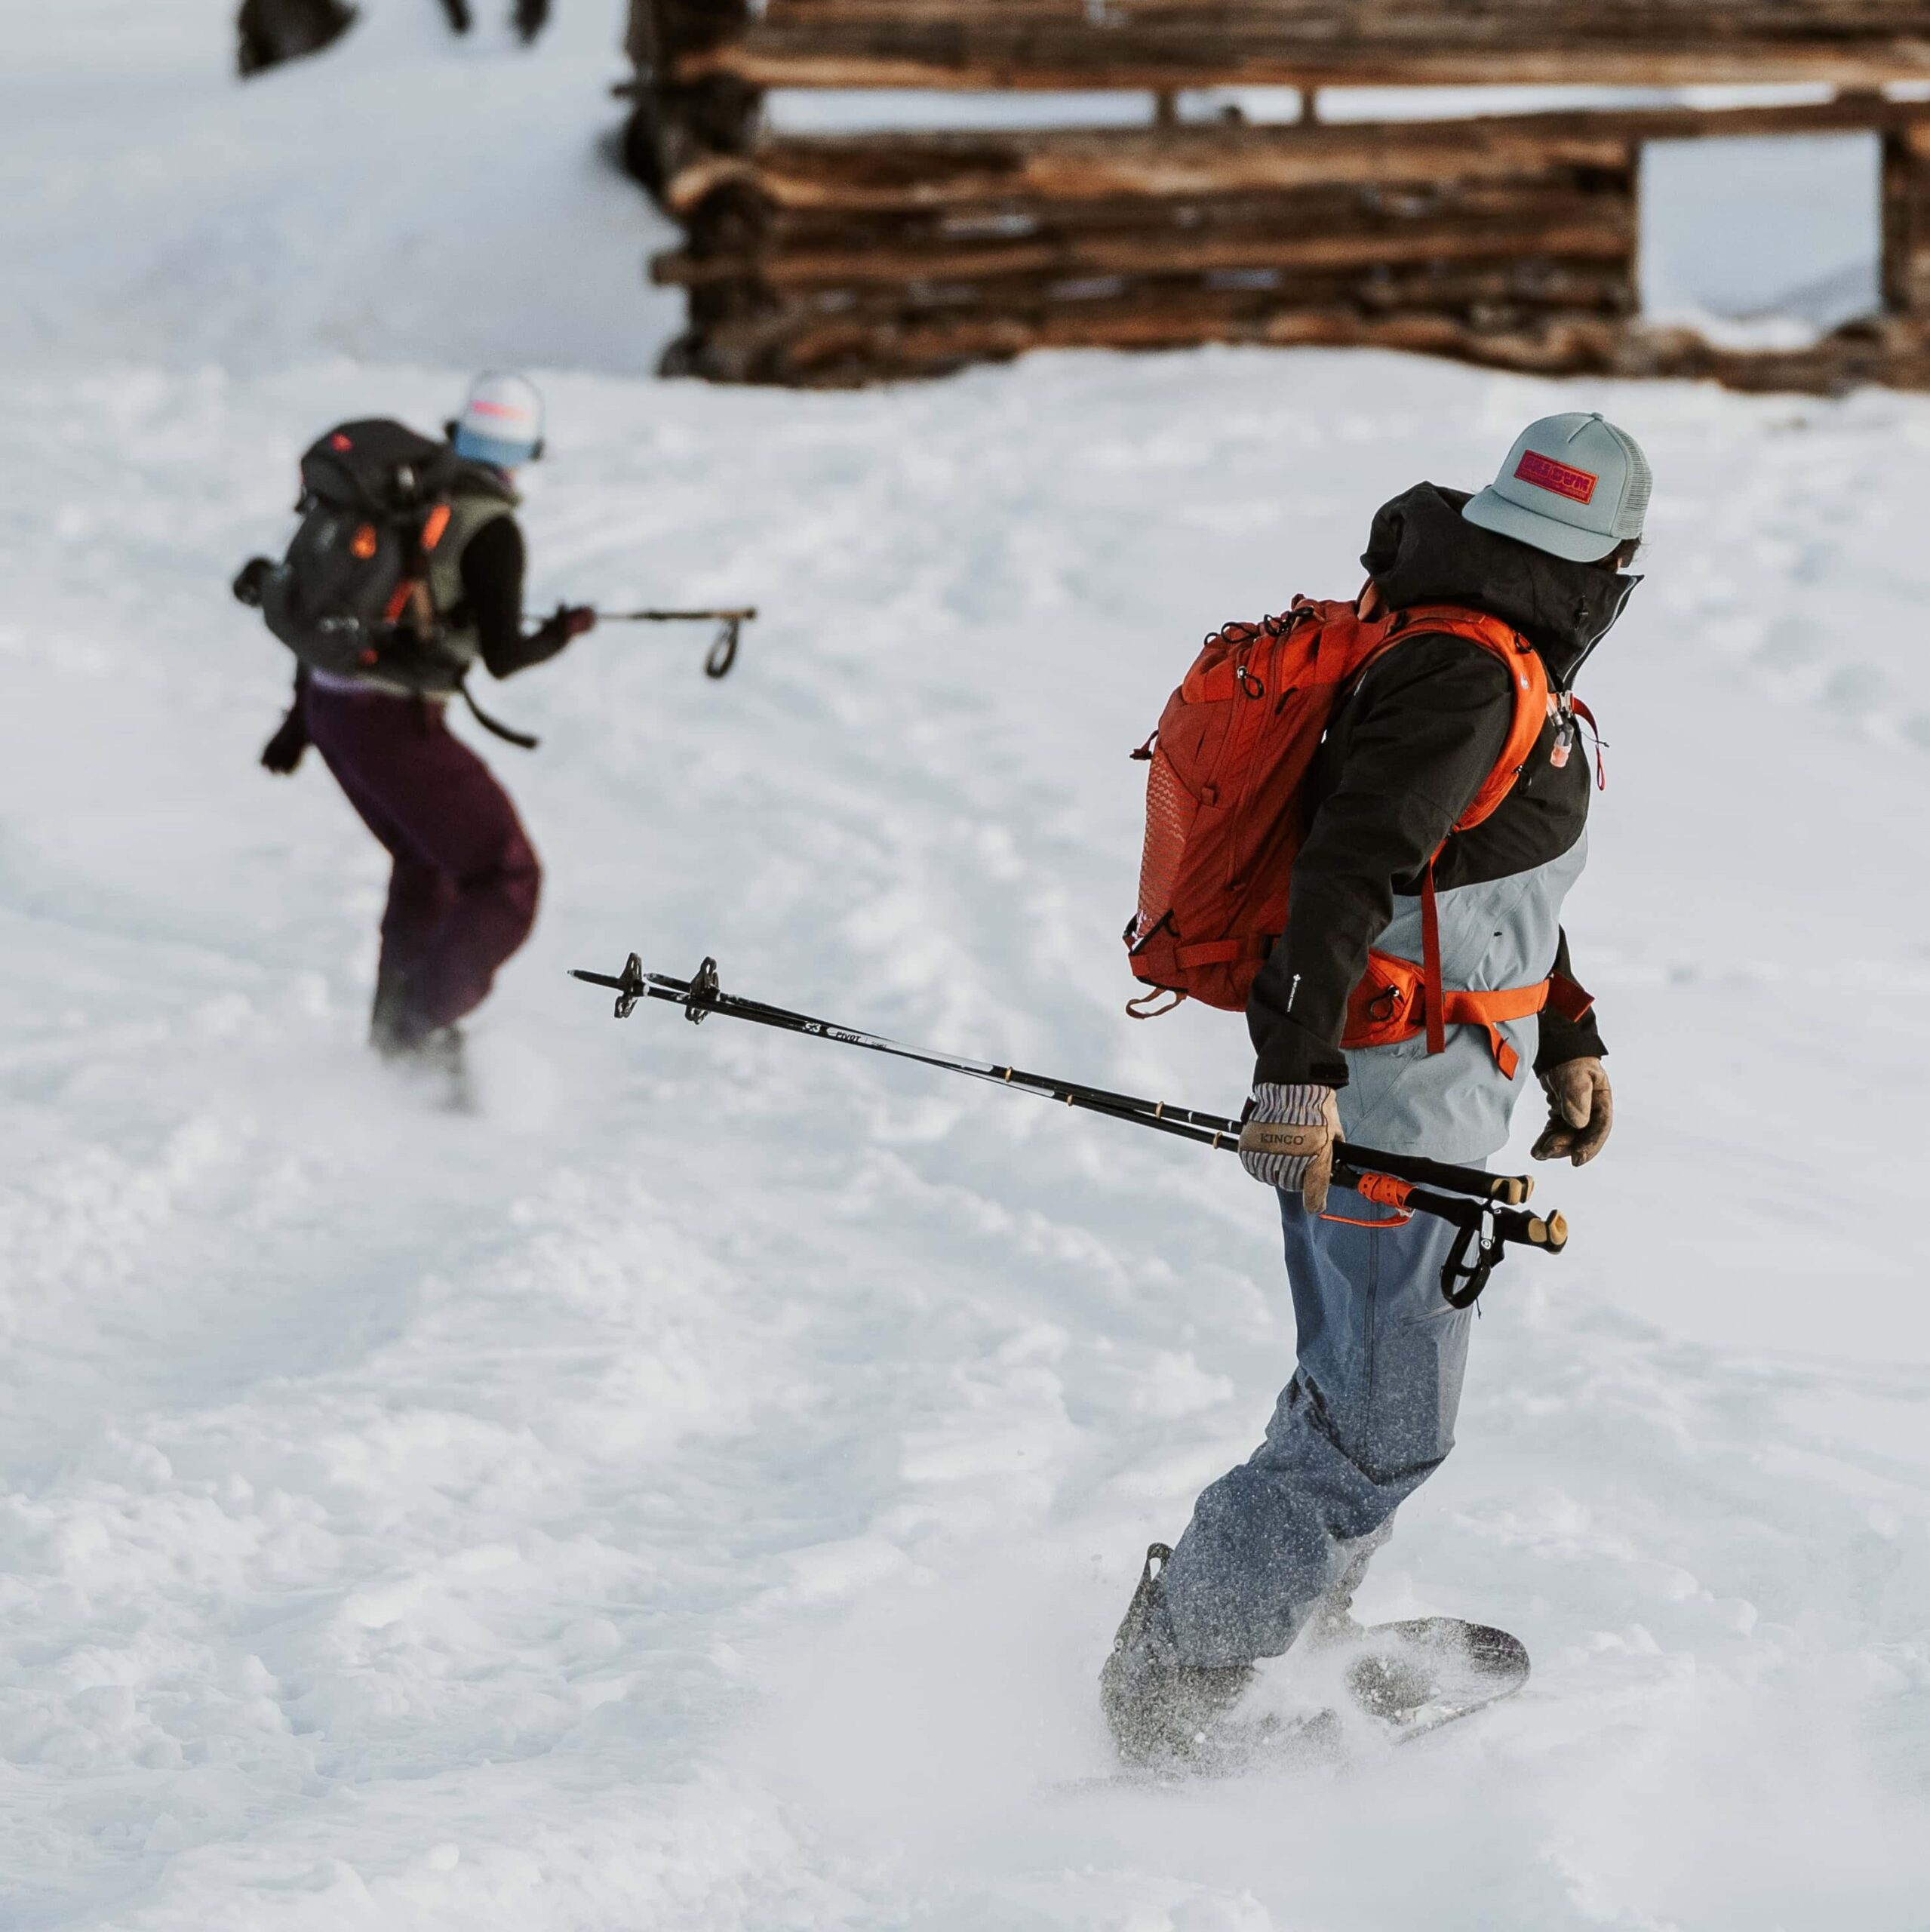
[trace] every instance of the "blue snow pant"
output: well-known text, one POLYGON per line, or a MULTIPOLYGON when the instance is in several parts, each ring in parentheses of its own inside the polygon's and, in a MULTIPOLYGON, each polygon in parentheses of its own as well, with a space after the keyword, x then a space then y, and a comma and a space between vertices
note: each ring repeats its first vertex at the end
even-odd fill
POLYGON ((1443 1460, 1452 1447, 1473 1311, 1450 1309, 1440 1291, 1440 1271, 1458 1231, 1443 1221, 1418 1216, 1405 1225, 1350 1190, 1334 1189, 1326 1217, 1308 1216, 1296 1194, 1281 1194, 1286 1260, 1298 1329, 1298 1364, 1255 1454, 1204 1491, 1162 1577, 1179 1662, 1197 1666, 1234 1666, 1286 1652, 1327 1593, 1344 1580, 1356 1582, 1366 1558, 1387 1534, 1394 1510, 1443 1460))

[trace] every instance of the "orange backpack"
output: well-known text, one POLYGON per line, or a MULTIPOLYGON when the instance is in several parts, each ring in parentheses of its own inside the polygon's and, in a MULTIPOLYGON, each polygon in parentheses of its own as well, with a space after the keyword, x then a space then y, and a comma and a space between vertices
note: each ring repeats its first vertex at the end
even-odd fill
MULTIPOLYGON (((1133 755, 1151 761, 1139 910, 1124 934, 1134 976, 1152 989, 1128 1008, 1139 1018, 1168 1011, 1188 996, 1222 1009, 1239 1011, 1286 922, 1289 875, 1308 828, 1304 783, 1338 699, 1366 666, 1409 635, 1450 633, 1481 645, 1508 666, 1516 701, 1510 735, 1492 771, 1452 829, 1464 832, 1486 820, 1505 798, 1539 735, 1553 703, 1543 663, 1529 642, 1504 621, 1460 606, 1420 606, 1368 618, 1354 602, 1296 599, 1289 612, 1254 625, 1232 623, 1211 637, 1163 712, 1154 736, 1133 755)), ((1449 992, 1441 986, 1431 860, 1422 885, 1425 959, 1418 964, 1375 952, 1351 1002, 1345 1045, 1380 1044, 1427 1032, 1430 1051, 1442 1051, 1447 1026, 1474 1023, 1486 1028, 1497 1061, 1511 1078, 1515 1059, 1497 1023, 1541 1010, 1549 984, 1489 992, 1449 992)))

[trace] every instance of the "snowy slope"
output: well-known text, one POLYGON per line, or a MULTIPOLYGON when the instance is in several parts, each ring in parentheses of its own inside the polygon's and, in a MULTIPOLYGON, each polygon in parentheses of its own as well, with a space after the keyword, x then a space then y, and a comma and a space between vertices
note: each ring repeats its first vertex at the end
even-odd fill
POLYGON ((649 223, 587 144, 607 115, 610 8, 560 8, 561 37, 524 66, 500 43, 451 51, 395 0, 367 39, 235 91, 158 31, 225 9, 73 0, 0 86, 0 171, 10 183, 84 128, 97 158, 61 160, 69 217, 0 201, 14 291, 0 372, 0 1924, 12 1929, 1921 1927, 1930 1893, 1930 1322, 1915 1223, 1930 707, 1916 675, 1930 406, 1743 399, 1684 388, 1567 388, 1376 355, 1044 358, 942 386, 853 397, 714 392, 638 376, 653 314, 635 291, 649 223), (801 1041, 609 1010, 562 976, 635 948, 683 973, 717 952, 729 986, 913 1038, 1231 1109, 1247 1069, 1236 1022, 1185 1014, 1133 1027, 1117 948, 1136 869, 1138 771, 1125 754, 1200 635, 1232 616, 1351 587, 1366 513, 1418 475, 1467 481, 1528 414, 1586 398, 1649 445, 1660 484, 1650 576, 1587 692, 1611 738, 1609 786, 1574 906, 1578 961, 1602 996, 1621 1124, 1586 1174, 1550 1180, 1577 1236, 1560 1262, 1513 1263, 1486 1305, 1461 1447, 1406 1512, 1364 1607, 1483 1614, 1526 1639, 1538 1662, 1529 1691, 1490 1721, 1338 1771, 1173 1792, 1091 1789, 1105 1766, 1092 1681, 1137 1567, 1199 1486, 1244 1454, 1291 1361, 1270 1204, 1234 1162, 801 1041), (766 615, 735 678, 707 685, 698 638, 606 632, 498 695, 499 709, 545 734, 527 759, 487 741, 549 865, 545 912, 477 1029, 481 1117, 450 1119, 365 1065, 358 1050, 381 872, 312 764, 290 784, 254 768, 285 673, 272 648, 226 598, 233 565, 272 542, 297 451, 320 424, 351 411, 445 414, 481 358, 542 360, 555 460, 536 479, 532 600, 747 598, 766 615), (485 109, 542 138, 521 198, 476 205, 484 233, 552 248, 560 291, 447 310, 459 273, 392 209, 358 232, 354 180, 318 190, 335 214, 284 224, 257 197, 329 126, 421 101, 411 154, 434 168, 485 109), (229 259, 320 265, 300 288, 229 259))
POLYGON ((35 23, 8 22, 0 168, 0 354, 68 365, 102 358, 263 371, 318 355, 485 364, 497 361, 647 373, 681 305, 644 284, 644 256, 668 233, 613 162, 625 111, 608 90, 631 71, 620 54, 620 6, 601 0, 563 5, 536 53, 524 53, 506 30, 509 0, 485 0, 469 40, 450 37, 436 0, 365 0, 357 26, 322 55, 238 83, 233 76, 234 0, 61 0, 35 23))

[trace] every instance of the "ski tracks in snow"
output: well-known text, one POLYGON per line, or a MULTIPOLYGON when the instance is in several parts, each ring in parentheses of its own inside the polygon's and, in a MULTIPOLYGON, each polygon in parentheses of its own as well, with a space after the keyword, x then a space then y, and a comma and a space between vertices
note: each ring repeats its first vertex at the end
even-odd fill
MULTIPOLYGON (((222 586, 243 555, 278 540, 287 465, 318 423, 373 408, 439 420, 456 377, 335 365, 249 380, 134 371, 4 398, 50 463, 0 498, 11 574, 0 868, 5 1498, 0 1500, 0 1866, 10 1922, 38 1927, 1060 1927, 1222 1932, 1347 1925, 1698 1927, 1914 1924, 1925 1881, 1930 1355, 1901 1192, 1917 1048, 1867 1010, 1816 1023, 1816 974, 1854 947, 1861 985, 1930 958, 1921 912, 1894 888, 1926 769, 1903 728, 1796 703, 1713 620, 1701 532, 1824 531, 1756 561, 1857 598, 1861 527, 1829 522, 1814 477, 1867 478, 1924 412, 1896 402, 1773 406, 1659 389, 1617 395, 1667 480, 1648 592, 1601 667, 1615 775, 1574 930, 1607 1011, 1624 1123, 1600 1168, 1544 1183, 1578 1231, 1561 1263, 1514 1262, 1487 1304, 1456 1458, 1407 1510, 1366 1607, 1489 1617, 1529 1643, 1535 1681, 1480 1726, 1345 1770, 1180 1791, 1061 1791, 1105 1764, 1093 1680, 1145 1546, 1256 1438, 1292 1347, 1268 1204, 1231 1161, 829 1047, 641 1011, 622 1028, 564 967, 721 963, 726 986, 916 1040, 1231 1108, 1246 1072, 1237 1023, 1203 1014, 1129 1029, 1117 943, 1137 856, 1136 744, 1199 633, 1352 580, 1363 510, 1419 473, 1463 480, 1558 391, 1373 356, 1052 358, 927 390, 810 398, 558 378, 554 448, 529 506, 539 609, 558 597, 759 603, 732 681, 701 678, 702 634, 599 632, 499 703, 546 738, 534 760, 495 748, 549 868, 543 924, 477 1028, 484 1115, 451 1119, 360 1059, 380 868, 319 770, 278 786, 253 769, 285 672, 222 586), (1790 1137, 1836 1137, 1858 1182, 1816 1204, 1790 1137), (1774 843, 1750 790, 1780 774, 1809 806, 1774 843)), ((1860 621, 1817 641, 1902 681, 1904 638, 1860 621)))

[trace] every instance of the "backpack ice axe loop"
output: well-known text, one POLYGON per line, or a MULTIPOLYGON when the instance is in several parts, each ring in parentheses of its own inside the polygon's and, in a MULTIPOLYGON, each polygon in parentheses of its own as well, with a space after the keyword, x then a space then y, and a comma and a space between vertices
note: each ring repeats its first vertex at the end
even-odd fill
MULTIPOLYGON (((1236 1119, 899 1042, 722 991, 715 960, 707 956, 690 980, 644 971, 638 955, 632 952, 618 976, 573 968, 570 977, 616 992, 615 1017, 625 1019, 645 999, 679 1006, 693 1024, 715 1014, 783 1032, 818 1038, 1003 1086, 1228 1152, 1238 1151, 1242 1123, 1236 1119)), ((1335 1180, 1381 1204, 1449 1222, 1462 1231, 1441 1278, 1443 1294, 1455 1307, 1467 1306, 1479 1294, 1507 1247, 1513 1244, 1558 1254, 1566 1244, 1567 1224, 1558 1212, 1544 1219, 1524 1211, 1533 1186, 1528 1176, 1492 1175, 1481 1170, 1342 1141, 1336 1146, 1335 1180)))

